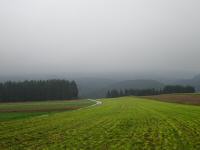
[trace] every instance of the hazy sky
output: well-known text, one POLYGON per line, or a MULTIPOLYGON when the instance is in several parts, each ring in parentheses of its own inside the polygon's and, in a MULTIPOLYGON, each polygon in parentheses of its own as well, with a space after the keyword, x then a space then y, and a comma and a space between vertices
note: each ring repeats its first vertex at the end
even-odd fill
POLYGON ((152 73, 171 72, 200 73, 200 0, 0 0, 0 74, 8 75, 11 74, 34 74, 51 73, 55 74, 66 73, 114 73, 118 73, 122 72, 129 73, 152 73))

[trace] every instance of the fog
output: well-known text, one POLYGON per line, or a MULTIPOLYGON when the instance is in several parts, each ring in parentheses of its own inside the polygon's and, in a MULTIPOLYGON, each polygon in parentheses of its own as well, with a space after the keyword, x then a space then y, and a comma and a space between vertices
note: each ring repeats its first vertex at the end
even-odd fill
POLYGON ((95 76, 106 75, 110 76, 123 75, 129 77, 133 75, 139 77, 151 75, 160 76, 175 76, 188 77, 200 73, 200 9, 200 0, 128 0, 31 0, 0 0, 0 75, 8 76, 19 75, 33 75, 37 74, 50 75, 87 76, 95 76))

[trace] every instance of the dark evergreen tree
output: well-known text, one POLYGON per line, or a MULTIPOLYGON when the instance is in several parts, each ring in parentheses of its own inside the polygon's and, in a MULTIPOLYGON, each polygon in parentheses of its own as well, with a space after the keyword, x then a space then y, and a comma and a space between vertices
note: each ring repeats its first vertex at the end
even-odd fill
POLYGON ((78 89, 77 85, 75 81, 72 81, 71 84, 72 94, 71 92, 72 98, 77 98, 78 94, 78 89))
POLYGON ((112 89, 114 90, 110 90, 112 91, 110 92, 112 97, 115 98, 115 97, 119 97, 119 93, 116 89, 112 89))
POLYGON ((194 93, 195 92, 195 88, 191 86, 187 86, 173 85, 168 85, 164 87, 163 92, 164 93, 168 94, 173 93, 194 93))
POLYGON ((66 80, 62 80, 52 79, 54 80, 50 80, 42 81, 43 80, 35 81, 33 80, 29 81, 17 82, 13 82, 9 81, 4 83, 0 83, 0 101, 6 102, 19 101, 24 101, 43 100, 53 100, 70 99, 74 99, 78 97, 78 88, 76 82, 74 81, 71 82, 66 80))
POLYGON ((109 90, 108 89, 106 96, 107 98, 111 98, 111 94, 109 90))
POLYGON ((195 88, 190 86, 171 85, 167 85, 169 86, 165 86, 163 90, 161 89, 158 90, 154 89, 125 89, 124 92, 122 90, 118 91, 115 89, 107 92, 107 96, 105 97, 111 98, 123 96, 132 96, 130 95, 137 96, 145 96, 156 95, 163 94, 180 93, 193 93, 195 92, 195 88))
POLYGON ((120 89, 119 96, 124 96, 124 94, 123 90, 120 89))

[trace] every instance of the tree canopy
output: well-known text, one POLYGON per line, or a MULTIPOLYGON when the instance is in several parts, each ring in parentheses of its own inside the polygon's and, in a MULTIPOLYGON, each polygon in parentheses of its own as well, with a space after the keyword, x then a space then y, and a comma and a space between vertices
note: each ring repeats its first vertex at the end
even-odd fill
POLYGON ((191 86, 172 85, 168 85, 166 86, 162 89, 159 90, 155 89, 131 89, 119 90, 113 89, 108 91, 106 95, 107 98, 111 98, 125 96, 131 96, 129 95, 138 96, 144 96, 155 95, 164 94, 181 93, 193 93, 195 92, 195 88, 191 86))
POLYGON ((37 81, 35 80, 18 82, 8 81, 4 83, 0 83, 0 101, 2 102, 6 102, 25 101, 44 100, 59 100, 70 99, 74 99, 78 97, 78 88, 76 82, 74 81, 62 80, 54 79, 52 80, 39 80, 37 81))

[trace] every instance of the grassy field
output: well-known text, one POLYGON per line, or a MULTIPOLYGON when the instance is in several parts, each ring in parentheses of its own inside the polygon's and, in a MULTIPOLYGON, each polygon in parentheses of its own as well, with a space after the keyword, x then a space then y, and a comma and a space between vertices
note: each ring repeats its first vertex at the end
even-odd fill
POLYGON ((70 101, 51 101, 33 102, 26 102, 8 103, 0 103, 0 121, 5 120, 20 119, 30 117, 47 114, 49 115, 56 112, 69 110, 73 110, 91 105, 96 103, 88 100, 72 100, 70 101))
POLYGON ((103 104, 74 111, 61 112, 46 116, 45 115, 16 120, 4 121, 0 122, 0 149, 53 149, 90 149, 92 150, 97 149, 101 150, 110 149, 124 150, 129 149, 151 149, 172 150, 174 149, 179 150, 200 149, 200 106, 185 105, 172 103, 168 103, 132 97, 123 97, 125 98, 107 99, 102 100, 103 104))

